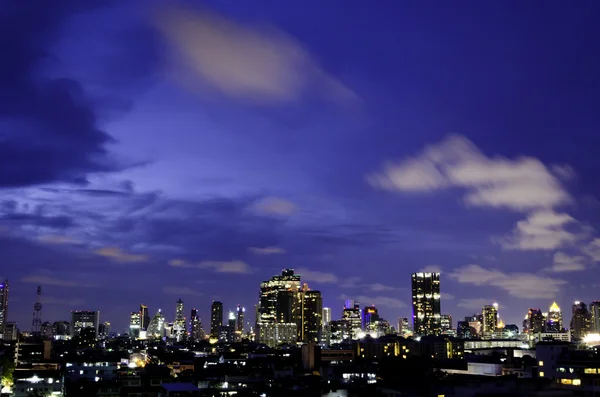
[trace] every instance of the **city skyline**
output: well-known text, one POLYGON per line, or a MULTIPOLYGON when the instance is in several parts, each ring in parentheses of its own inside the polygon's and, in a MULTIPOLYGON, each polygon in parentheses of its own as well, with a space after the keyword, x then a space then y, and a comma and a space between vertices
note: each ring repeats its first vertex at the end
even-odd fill
POLYGON ((600 261, 600 186, 598 179, 600 59, 595 55, 600 28, 593 17, 600 4, 588 3, 589 12, 554 4, 486 4, 469 0, 469 13, 448 4, 431 7, 385 0, 377 6, 334 0, 329 7, 313 0, 297 5, 260 1, 246 3, 203 0, 204 8, 180 9, 166 1, 136 2, 40 2, 32 20, 23 1, 9 0, 0 17, 1 33, 16 40, 1 43, 0 87, 0 280, 10 280, 9 320, 28 330, 38 285, 42 286, 42 321, 68 321, 70 310, 98 310, 115 328, 124 329, 131 313, 144 303, 153 317, 159 307, 171 322, 178 297, 197 310, 208 333, 211 301, 222 301, 225 314, 242 304, 249 319, 258 300, 257 285, 286 267, 295 269, 338 318, 348 299, 377 307, 379 315, 393 323, 400 317, 411 317, 411 273, 441 272, 441 314, 451 314, 455 322, 496 302, 504 324, 520 324, 530 307, 545 311, 555 300, 566 314, 574 301, 595 302, 598 284, 590 275, 600 261))

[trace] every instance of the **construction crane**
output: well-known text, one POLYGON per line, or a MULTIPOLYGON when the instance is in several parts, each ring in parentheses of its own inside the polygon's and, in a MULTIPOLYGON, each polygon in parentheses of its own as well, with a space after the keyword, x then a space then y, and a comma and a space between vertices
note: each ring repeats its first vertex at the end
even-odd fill
POLYGON ((42 312, 41 295, 41 286, 37 286, 36 300, 34 306, 32 325, 32 336, 36 337, 40 336, 42 320, 42 315, 41 310, 42 312))

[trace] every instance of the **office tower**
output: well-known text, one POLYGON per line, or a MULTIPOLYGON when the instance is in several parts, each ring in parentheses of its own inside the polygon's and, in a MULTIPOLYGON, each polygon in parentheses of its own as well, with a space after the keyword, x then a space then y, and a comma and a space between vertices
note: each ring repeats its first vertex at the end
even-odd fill
POLYGON ((321 339, 322 325, 322 310, 323 312, 321 292, 310 290, 307 284, 304 284, 301 290, 297 292, 292 315, 295 323, 297 324, 297 331, 298 341, 307 343, 312 342, 319 343, 321 339))
POLYGON ((93 329, 93 334, 96 339, 98 334, 99 319, 100 311, 71 311, 71 338, 75 337, 80 336, 83 330, 89 329, 93 329))
POLYGON ((591 319, 590 329, 592 333, 600 333, 600 301, 592 301, 594 302, 590 303, 589 308, 591 319))
POLYGON ((498 306, 495 302, 493 305, 485 305, 482 309, 482 316, 483 320, 482 327, 482 331, 483 335, 488 335, 495 332, 498 324, 498 306))
POLYGON ((43 340, 51 340, 53 337, 53 331, 52 324, 49 322, 43 322, 41 325, 40 331, 40 335, 43 340))
POLYGON ((199 317, 196 309, 192 309, 190 319, 190 337, 193 342, 198 342, 204 339, 204 330, 203 332, 201 321, 199 317))
POLYGON ((400 335, 406 337, 412 335, 412 330, 410 326, 408 317, 399 317, 398 320, 397 327, 399 336, 400 335))
POLYGON ((105 322, 101 324, 99 324, 98 331, 98 338, 102 340, 104 340, 108 338, 110 333, 111 326, 111 322, 105 322))
POLYGON ((243 334, 244 328, 244 318, 245 308, 240 305, 238 305, 236 309, 237 316, 236 321, 236 332, 240 334, 240 335, 243 334))
POLYGON ((158 309, 157 313, 154 315, 149 324, 147 332, 147 339, 161 339, 164 334, 164 317, 161 312, 161 309, 158 309))
POLYGON ((441 332, 441 318, 440 295, 440 273, 428 273, 420 272, 412 274, 412 296, 413 318, 413 329, 415 334, 420 335, 439 335, 441 332))
POLYGON ((445 315, 441 315, 440 321, 442 333, 446 333, 452 330, 452 316, 447 314, 443 314, 445 315))
POLYGON ((187 334, 186 331, 186 320, 184 314, 184 303, 180 297, 176 303, 176 314, 175 319, 173 323, 173 333, 172 337, 178 342, 181 342, 185 340, 187 334))
POLYGON ((572 317, 570 325, 571 337, 576 340, 582 340, 589 332, 591 324, 591 317, 586 304, 579 301, 575 301, 572 307, 572 317))
POLYGON ((461 339, 470 339, 476 336, 476 332, 469 324, 469 322, 466 318, 465 321, 458 321, 457 324, 457 337, 461 339))
POLYGON ((277 302, 276 305, 276 322, 281 323, 292 323, 293 321, 292 315, 294 302, 296 295, 297 291, 287 290, 278 291, 276 295, 277 302))
POLYGON ((262 282, 260 286, 259 313, 259 319, 256 323, 264 323, 283 322, 277 319, 278 307, 278 297, 280 292, 285 291, 298 291, 300 287, 300 275, 294 273, 294 269, 284 269, 280 275, 273 276, 268 280, 262 282))
POLYGON ((148 308, 146 305, 142 304, 140 306, 141 330, 146 331, 147 331, 150 322, 150 318, 148 308))
POLYGON ((211 307, 211 327, 210 329, 211 337, 218 338, 220 333, 220 330, 223 324, 223 306, 222 302, 218 301, 213 301, 211 307))
POLYGON ((131 312, 130 314, 129 329, 129 334, 131 338, 135 338, 136 339, 140 337, 141 323, 141 317, 140 312, 131 312))
POLYGON ((349 331, 352 339, 357 339, 362 331, 362 319, 360 307, 359 303, 353 300, 349 299, 345 301, 344 308, 342 314, 342 319, 347 325, 346 327, 349 331))
POLYGON ((377 308, 373 305, 369 306, 365 306, 362 312, 362 329, 365 331, 374 331, 373 325, 378 321, 379 321, 379 317, 377 308))
POLYGON ((325 307, 323 309, 323 324, 324 326, 328 325, 331 321, 331 308, 325 307))
POLYGON ((4 341, 17 341, 18 339, 18 333, 17 324, 14 322, 6 322, 5 327, 4 334, 3 339, 4 337, 4 341))
POLYGON ((266 345, 270 347, 276 347, 283 344, 295 344, 297 340, 297 325, 294 323, 263 323, 261 325, 258 342, 266 345))
POLYGON ((71 334, 71 324, 67 321, 60 321, 58 322, 54 322, 52 327, 53 329, 53 338, 56 340, 66 340, 70 338, 71 334))
POLYGON ((524 332, 536 334, 537 333, 545 332, 546 318, 540 309, 534 308, 530 308, 526 316, 523 324, 524 332))
POLYGON ((8 280, 3 281, 5 282, 0 282, 0 339, 4 339, 4 335, 7 321, 8 310, 9 288, 9 284, 8 280))
POLYGON ((546 324, 546 332, 552 333, 556 333, 563 332, 563 320, 561 310, 557 303, 553 302, 549 309, 546 324))

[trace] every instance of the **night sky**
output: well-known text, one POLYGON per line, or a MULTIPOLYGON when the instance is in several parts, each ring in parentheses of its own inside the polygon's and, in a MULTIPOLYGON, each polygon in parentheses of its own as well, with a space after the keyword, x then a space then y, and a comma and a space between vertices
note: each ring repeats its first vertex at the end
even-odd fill
POLYGON ((346 298, 355 298, 363 305, 374 304, 394 326, 398 316, 410 316, 410 272, 440 269, 443 311, 459 319, 496 300, 504 322, 520 324, 529 306, 546 310, 555 299, 569 318, 572 300, 600 300, 598 263, 600 259, 600 3, 592 0, 568 4, 562 1, 398 1, 318 0, 188 1, 178 7, 159 1, 4 0, 0 5, 0 275, 11 280, 9 319, 28 332, 37 284, 43 286, 43 321, 69 320, 71 309, 97 309, 118 333, 126 330, 129 313, 146 303, 152 316, 159 307, 171 321, 179 296, 185 301, 187 316, 192 306, 199 309, 206 330, 211 300, 223 300, 225 312, 242 303, 253 323, 260 282, 288 267, 296 269, 311 288, 321 290, 336 319, 346 298))

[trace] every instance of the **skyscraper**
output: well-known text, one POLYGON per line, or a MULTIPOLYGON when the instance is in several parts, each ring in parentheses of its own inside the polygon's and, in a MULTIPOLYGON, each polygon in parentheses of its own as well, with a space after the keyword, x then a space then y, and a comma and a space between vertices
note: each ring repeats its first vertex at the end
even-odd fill
POLYGON ((0 282, 0 339, 3 339, 6 327, 8 310, 9 286, 8 280, 3 281, 5 282, 0 282))
POLYGON ((204 337, 204 330, 203 332, 201 321, 199 317, 196 309, 195 308, 191 310, 190 321, 190 337, 192 342, 196 342, 201 341, 204 337))
POLYGON ((236 311, 237 315, 236 322, 236 332, 240 334, 240 335, 243 334, 244 328, 244 318, 245 308, 240 305, 237 305, 236 311))
POLYGON ((186 320, 184 314, 184 303, 180 297, 176 303, 176 314, 175 319, 173 323, 173 327, 174 337, 178 342, 182 342, 185 338, 187 334, 186 331, 186 320))
POLYGON ((447 333, 452 330, 453 323, 452 322, 452 316, 447 314, 443 314, 442 316, 441 314, 441 329, 442 333, 447 333))
POLYGON ((482 316, 483 320, 482 327, 482 331, 483 335, 488 335, 496 331, 498 323, 498 304, 495 303, 491 305, 485 305, 482 309, 482 316))
POLYGON ((75 337, 79 336, 85 330, 89 329, 93 329, 93 333, 94 337, 98 337, 99 317, 99 311, 71 311, 71 337, 75 337))
POLYGON ((324 326, 328 325, 331 321, 331 308, 325 307, 323 309, 323 324, 324 326))
POLYGON ((441 332, 441 316, 440 293, 440 273, 428 273, 421 272, 412 274, 412 297, 414 333, 418 335, 439 335, 441 332))
POLYGON ((130 316, 129 329, 129 334, 131 338, 139 338, 140 334, 141 326, 141 317, 140 312, 131 312, 130 316))
POLYGON ((147 339, 161 339, 164 334, 164 325, 165 321, 160 308, 157 312, 153 317, 150 322, 147 331, 147 339))
POLYGON ((219 338, 220 330, 223 324, 223 306, 222 302, 218 301, 213 301, 211 307, 211 324, 210 333, 212 338, 219 338))
POLYGON ((262 282, 260 288, 259 311, 259 318, 258 323, 270 323, 277 322, 278 302, 278 296, 280 291, 298 291, 300 286, 300 275, 294 273, 294 269, 284 269, 280 275, 273 276, 268 280, 262 282))
POLYGON ((412 332, 411 328, 410 330, 409 319, 406 317, 399 317, 398 320, 397 328, 398 334, 404 336, 408 336, 413 333, 412 332))
POLYGON ((319 343, 321 340, 322 324, 322 310, 323 312, 321 292, 310 290, 307 284, 304 284, 301 290, 296 293, 296 297, 294 304, 293 317, 297 326, 298 340, 306 343, 311 342, 319 343))
POLYGON ((379 320, 378 309, 373 305, 369 306, 365 306, 363 309, 362 314, 363 319, 362 323, 362 327, 364 331, 374 331, 372 325, 379 320))
POLYGON ((563 331, 563 320, 561 310, 557 303, 553 302, 554 303, 550 306, 546 324, 546 332, 553 333, 558 333, 563 331))
POLYGON ((572 317, 571 321, 570 326, 571 335, 572 339, 579 340, 583 339, 589 332, 591 323, 591 317, 586 304, 579 301, 575 301, 572 307, 572 317))
POLYGON ((141 330, 146 331, 147 331, 150 322, 150 318, 149 314, 148 307, 143 304, 140 305, 140 306, 141 330))
POLYGON ((600 301, 592 301, 594 302, 590 303, 589 308, 591 319, 591 324, 590 326, 591 332, 596 333, 600 333, 600 301))
POLYGON ((528 333, 532 333, 534 334, 538 333, 545 332, 546 319, 544 315, 540 309, 534 308, 530 308, 524 322, 524 329, 526 328, 528 333))
POLYGON ((344 308, 342 314, 342 321, 346 324, 345 327, 349 332, 352 339, 357 339, 359 334, 362 332, 362 319, 360 307, 359 302, 349 299, 345 301, 344 308))

